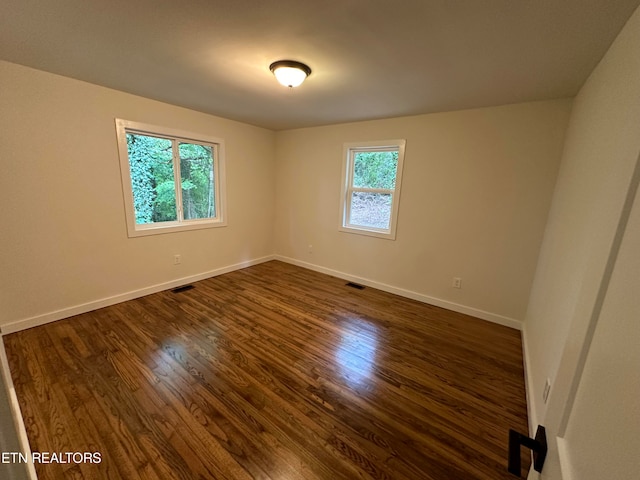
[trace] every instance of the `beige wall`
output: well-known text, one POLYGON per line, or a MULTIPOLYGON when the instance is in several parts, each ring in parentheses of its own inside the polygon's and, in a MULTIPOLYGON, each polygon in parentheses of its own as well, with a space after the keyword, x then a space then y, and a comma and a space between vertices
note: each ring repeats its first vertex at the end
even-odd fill
POLYGON ((572 101, 560 100, 278 132, 273 132, 4 62, 0 62, 0 127, 3 137, 0 149, 4 168, 1 194, 6 228, 2 229, 1 325, 60 312, 59 317, 79 306, 124 295, 277 253, 284 258, 336 271, 392 288, 427 301, 516 326, 524 314, 560 157, 572 101), (126 232, 114 122, 115 117, 219 136, 226 140, 229 227, 129 239, 126 232), (405 138, 407 147, 396 242, 337 231, 343 142, 405 138), (451 288, 452 277, 462 277, 463 289, 451 288), (183 265, 173 266, 173 254, 182 254, 183 265))
POLYGON ((579 356, 584 336, 574 333, 588 331, 623 206, 629 189, 633 170, 640 148, 640 14, 637 10, 599 65, 594 71, 575 99, 563 157, 525 322, 525 342, 527 354, 529 391, 532 423, 543 423, 547 411, 541 397, 546 377, 552 381, 551 395, 570 380, 563 375, 559 385, 554 385, 561 359, 579 356))
POLYGON ((274 132, 8 63, 0 62, 0 140, 2 226, 0 233, 0 325, 61 310, 273 254, 272 231, 274 212, 274 132), (116 117, 222 137, 226 144, 228 227, 127 239, 114 121, 116 117), (182 254, 182 265, 173 266, 173 254, 182 254))
POLYGON ((488 318, 523 320, 558 168, 571 105, 569 99, 480 109, 277 132, 276 252, 285 257, 420 294, 452 307, 461 306, 476 314, 489 313, 488 318), (404 138, 407 142, 396 241, 338 232, 343 142, 395 139, 404 138), (452 277, 461 277, 463 287, 460 291, 451 287, 452 277), (313 253, 308 253, 308 245, 313 245, 313 253))
POLYGON ((640 196, 636 196, 635 203, 631 213, 594 335, 569 420, 566 436, 573 479, 587 480, 614 479, 629 479, 638 477, 640 441, 640 299, 638 295, 640 284, 640 196))

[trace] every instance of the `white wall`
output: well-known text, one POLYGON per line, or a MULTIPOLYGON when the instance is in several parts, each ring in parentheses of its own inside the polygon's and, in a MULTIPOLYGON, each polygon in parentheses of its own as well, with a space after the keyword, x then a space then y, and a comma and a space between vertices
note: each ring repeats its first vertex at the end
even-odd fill
POLYGON ((466 306, 472 314, 516 325, 522 319, 551 196, 571 104, 569 99, 280 132, 270 131, 5 62, 0 62, 0 112, 3 224, 0 235, 0 278, 1 324, 10 329, 66 316, 109 299, 120 299, 129 294, 275 253, 419 294, 427 300, 443 301, 444 306, 466 306), (129 239, 126 235, 114 118, 121 118, 224 137, 227 155, 228 227, 129 239), (343 141, 407 138, 407 148, 397 241, 392 241, 337 232, 343 141), (463 290, 450 288, 453 276, 463 277, 463 290), (173 266, 173 254, 182 254, 182 266, 173 266), (314 253, 307 254, 308 244, 314 244, 314 253))
POLYGON ((43 315, 272 254, 272 227, 274 215, 274 132, 0 61, 0 141, 2 226, 0 232, 0 325, 43 315), (127 237, 114 122, 116 117, 222 137, 226 144, 228 227, 133 238, 127 237), (182 265, 173 266, 173 254, 182 254, 182 265))
POLYGON ((640 196, 636 194, 635 203, 631 212, 595 331, 569 420, 565 437, 571 474, 571 478, 576 480, 623 479, 638 478, 640 468, 640 347, 640 242, 640 196))
POLYGON ((568 99, 286 131, 277 133, 276 252, 285 257, 417 293, 451 306, 469 307, 471 312, 499 321, 511 319, 515 325, 524 317, 532 280, 560 160, 565 130, 572 106, 568 99), (338 232, 343 142, 404 138, 407 142, 396 241, 338 232), (451 284, 453 276, 462 278, 462 290, 452 289, 451 284), (313 245, 313 253, 308 253, 308 245, 313 245))
POLYGON ((585 330, 592 315, 600 286, 640 146, 640 13, 636 11, 599 65, 594 71, 575 99, 560 171, 539 260, 524 327, 531 413, 531 424, 542 423, 546 414, 546 408, 542 401, 542 392, 546 377, 555 380, 561 358, 571 350, 581 348, 582 339, 567 336, 568 329, 585 330))

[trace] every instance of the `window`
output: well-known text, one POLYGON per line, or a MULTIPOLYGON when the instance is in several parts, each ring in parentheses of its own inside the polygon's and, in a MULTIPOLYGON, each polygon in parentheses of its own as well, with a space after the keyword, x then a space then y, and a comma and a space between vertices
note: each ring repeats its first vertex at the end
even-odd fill
POLYGON ((349 143, 344 145, 344 155, 341 212, 341 231, 392 239, 395 239, 404 152, 406 140, 393 140, 381 142, 349 143))
POLYGON ((225 225, 224 202, 224 149, 222 140, 201 135, 117 119, 116 124, 128 233, 129 237, 220 226, 225 225))

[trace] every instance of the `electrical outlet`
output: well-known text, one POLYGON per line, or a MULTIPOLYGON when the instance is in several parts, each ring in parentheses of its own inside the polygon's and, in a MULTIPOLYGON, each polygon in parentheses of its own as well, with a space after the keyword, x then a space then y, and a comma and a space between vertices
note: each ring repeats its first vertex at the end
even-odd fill
POLYGON ((543 401, 545 404, 547 403, 551 387, 550 379, 547 378, 545 384, 542 396, 543 397, 543 401))
POLYGON ((452 284, 453 288, 461 289, 461 278, 459 277, 454 277, 453 280, 452 284))
POLYGON ((312 254, 313 252, 313 245, 309 244, 308 247, 308 253, 312 254))
POLYGON ((177 254, 175 255, 174 256, 174 265, 178 265, 181 264, 181 255, 177 254))

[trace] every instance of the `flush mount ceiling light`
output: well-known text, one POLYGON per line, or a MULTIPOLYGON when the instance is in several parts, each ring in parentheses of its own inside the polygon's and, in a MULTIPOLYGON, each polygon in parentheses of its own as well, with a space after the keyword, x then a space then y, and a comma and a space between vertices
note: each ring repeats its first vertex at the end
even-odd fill
POLYGON ((273 73, 280 84, 289 87, 297 87, 311 74, 311 70, 306 64, 291 60, 282 60, 274 62, 270 65, 269 69, 273 73))

